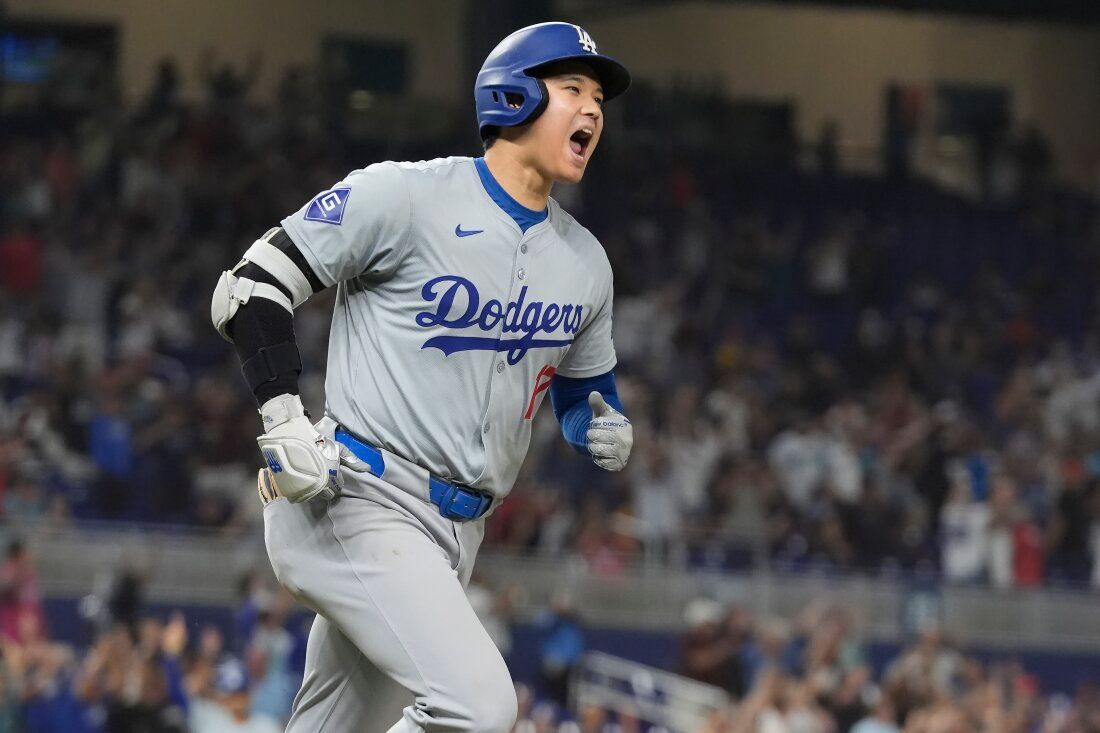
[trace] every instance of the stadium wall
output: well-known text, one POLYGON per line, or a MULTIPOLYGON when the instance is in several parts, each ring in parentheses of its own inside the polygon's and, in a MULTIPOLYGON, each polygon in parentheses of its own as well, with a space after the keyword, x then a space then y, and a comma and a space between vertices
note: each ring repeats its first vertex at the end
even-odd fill
MULTIPOLYGON (((587 27, 606 49, 627 60, 636 73, 670 86, 691 78, 716 80, 732 95, 765 99, 791 99, 797 102, 801 139, 814 139, 825 120, 839 121, 843 140, 850 149, 877 149, 881 137, 886 86, 893 82, 923 87, 930 93, 937 82, 1004 86, 1012 92, 1014 118, 1024 123, 1035 123, 1050 140, 1065 177, 1092 186, 1100 151, 1100 29, 1062 24, 975 19, 961 16, 818 7, 696 2, 650 8, 592 20, 587 27)), ((933 111, 929 104, 927 124, 933 111)))
POLYGON ((176 58, 184 75, 184 95, 194 97, 202 93, 196 72, 205 49, 216 49, 215 59, 244 70, 255 53, 262 53, 263 65, 256 85, 259 98, 271 96, 288 65, 314 65, 319 59, 321 39, 330 34, 355 35, 386 41, 404 41, 410 46, 410 92, 424 98, 454 98, 459 82, 462 35, 454 30, 461 27, 463 3, 428 0, 405 0, 398 2, 364 2, 360 0, 330 0, 320 5, 292 0, 223 0, 197 3, 180 0, 7 0, 7 12, 15 18, 113 23, 120 28, 120 78, 123 94, 131 100, 144 94, 152 82, 158 60, 166 56, 176 58))

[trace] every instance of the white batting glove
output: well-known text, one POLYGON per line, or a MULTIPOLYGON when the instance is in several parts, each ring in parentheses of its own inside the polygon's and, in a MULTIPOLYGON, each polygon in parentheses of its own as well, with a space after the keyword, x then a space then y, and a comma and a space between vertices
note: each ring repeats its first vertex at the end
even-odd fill
POLYGON ((633 430, 630 421, 623 415, 607 404, 600 392, 592 391, 588 400, 593 416, 587 432, 588 447, 595 464, 608 471, 620 471, 625 467, 633 444, 633 430))
POLYGON ((278 483, 279 493, 293 503, 297 503, 320 499, 327 501, 333 500, 339 491, 339 468, 342 464, 355 471, 366 471, 368 467, 345 446, 320 434, 307 417, 299 396, 284 394, 268 400, 260 409, 266 433, 256 439, 269 469, 278 483))

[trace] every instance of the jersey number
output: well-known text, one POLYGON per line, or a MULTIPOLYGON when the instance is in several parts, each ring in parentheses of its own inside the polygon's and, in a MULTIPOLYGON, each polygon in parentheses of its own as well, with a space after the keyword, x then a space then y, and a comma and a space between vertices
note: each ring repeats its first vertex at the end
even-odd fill
POLYGON ((537 375, 535 385, 531 394, 528 407, 524 416, 525 421, 532 418, 536 405, 536 400, 539 395, 547 390, 556 371, 555 367, 548 365, 544 365, 537 375))

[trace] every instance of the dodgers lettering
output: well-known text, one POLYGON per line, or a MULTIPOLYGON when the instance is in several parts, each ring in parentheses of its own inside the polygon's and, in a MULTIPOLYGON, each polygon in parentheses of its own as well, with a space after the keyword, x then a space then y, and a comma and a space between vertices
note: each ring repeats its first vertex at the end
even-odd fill
POLYGON ((576 304, 545 303, 541 301, 526 302, 527 286, 522 287, 517 299, 505 305, 495 299, 487 300, 482 308, 479 290, 470 280, 456 275, 444 275, 428 281, 422 288, 422 297, 429 303, 436 303, 434 310, 422 311, 415 316, 417 325, 427 328, 439 326, 448 329, 460 330, 475 327, 486 333, 500 326, 503 334, 521 333, 521 337, 512 339, 463 336, 437 336, 430 338, 422 345, 422 349, 437 348, 447 356, 460 351, 483 350, 506 352, 508 363, 513 365, 519 362, 530 349, 557 347, 573 343, 572 335, 579 330, 583 316, 583 306, 576 304), (453 314, 456 300, 465 297, 466 307, 461 313, 453 314), (535 338, 540 333, 550 335, 560 330, 565 338, 535 338))

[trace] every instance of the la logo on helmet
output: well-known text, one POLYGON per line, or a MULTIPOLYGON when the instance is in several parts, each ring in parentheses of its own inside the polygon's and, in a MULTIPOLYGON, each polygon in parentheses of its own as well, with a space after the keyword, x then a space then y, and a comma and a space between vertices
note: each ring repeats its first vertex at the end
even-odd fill
POLYGON ((574 27, 578 33, 578 37, 579 43, 583 49, 590 53, 597 53, 597 48, 596 44, 588 32, 579 26, 574 25, 574 27))

